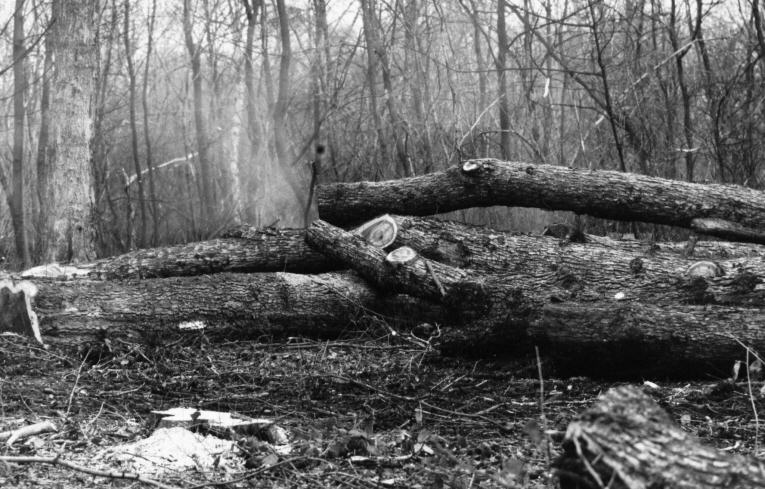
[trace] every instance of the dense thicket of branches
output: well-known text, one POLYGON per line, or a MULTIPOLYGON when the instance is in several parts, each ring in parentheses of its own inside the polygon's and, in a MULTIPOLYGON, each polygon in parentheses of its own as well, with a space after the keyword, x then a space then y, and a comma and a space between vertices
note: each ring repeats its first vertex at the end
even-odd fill
MULTIPOLYGON (((522 1, 472 0, 429 2, 422 0, 331 2, 316 0, 302 3, 256 0, 186 0, 182 2, 99 0, 96 39, 99 54, 93 108, 92 167, 97 247, 101 256, 142 246, 188 241, 211 236, 239 220, 254 225, 296 225, 303 220, 311 183, 386 178, 437 171, 468 157, 499 157, 574 166, 621 170, 685 180, 735 183, 761 189, 765 144, 765 43, 762 2, 611 0, 522 1), (317 180, 310 162, 319 143, 328 149, 317 180)), ((52 13, 47 1, 19 0, 0 4, 0 37, 7 48, 0 51, 0 111, 6 120, 0 169, 0 253, 28 263, 41 261, 38 190, 46 175, 44 147, 48 82, 56 68, 51 37, 52 13)), ((484 223, 497 224, 497 214, 484 214, 484 223)))

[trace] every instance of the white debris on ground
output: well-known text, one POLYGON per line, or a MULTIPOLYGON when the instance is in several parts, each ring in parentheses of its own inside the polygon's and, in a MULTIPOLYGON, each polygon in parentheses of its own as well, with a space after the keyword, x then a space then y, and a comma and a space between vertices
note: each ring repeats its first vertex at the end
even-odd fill
POLYGON ((116 461, 120 470, 155 475, 194 470, 201 472, 219 471, 226 472, 243 470, 243 461, 234 441, 221 439, 210 435, 204 436, 193 433, 182 427, 159 428, 149 438, 130 443, 109 448, 96 458, 113 465, 116 461))

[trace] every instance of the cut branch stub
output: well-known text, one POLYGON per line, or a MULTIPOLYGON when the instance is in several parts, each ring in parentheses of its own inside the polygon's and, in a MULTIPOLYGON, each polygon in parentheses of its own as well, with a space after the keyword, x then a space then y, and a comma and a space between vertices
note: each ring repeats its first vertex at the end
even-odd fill
POLYGON ((416 252, 411 248, 407 246, 402 246, 391 252, 386 256, 386 262, 390 264, 398 266, 403 265, 410 263, 415 260, 418 256, 416 252))
POLYGON ((398 233, 398 226, 394 218, 386 214, 369 221, 352 232, 361 236, 370 244, 376 247, 383 249, 391 245, 397 237, 398 233))
POLYGON ((484 166, 480 162, 480 160, 471 160, 463 163, 462 168, 462 172, 468 174, 474 173, 480 170, 484 166))

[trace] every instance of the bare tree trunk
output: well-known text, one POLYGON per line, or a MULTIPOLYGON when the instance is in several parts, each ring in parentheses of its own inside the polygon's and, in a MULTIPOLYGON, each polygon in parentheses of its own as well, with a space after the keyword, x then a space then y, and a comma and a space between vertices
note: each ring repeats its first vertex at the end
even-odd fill
MULTIPOLYGON (((680 88, 683 108, 683 129, 685 140, 685 148, 684 148, 686 172, 686 180, 690 182, 694 181, 694 169, 695 163, 693 149, 693 131, 691 119, 691 98, 685 77, 683 61, 684 56, 688 51, 680 52, 675 57, 678 84, 680 88)), ((678 37, 677 20, 677 10, 675 0, 672 0, 670 4, 669 37, 673 52, 678 52, 680 48, 678 37)), ((699 17, 698 22, 702 21, 699 17)))
POLYGON ((215 214, 215 204, 213 200, 211 163, 209 153, 209 139, 205 122, 204 113, 203 92, 201 68, 201 49, 195 43, 193 37, 193 28, 191 16, 191 0, 183 0, 183 26, 186 48, 191 60, 192 81, 193 87, 194 113, 201 184, 202 232, 206 234, 215 214))
POLYGON ((387 212, 414 215, 428 215, 475 207, 486 207, 500 205, 543 208, 547 210, 567 210, 596 217, 626 221, 641 221, 685 227, 704 233, 734 240, 765 243, 765 234, 761 230, 765 224, 765 199, 762 192, 737 186, 705 185, 613 171, 596 171, 484 159, 468 161, 443 171, 406 179, 381 182, 340 183, 321 186, 318 193, 319 212, 322 219, 338 224, 358 222, 387 212))
POLYGON ((137 83, 130 38, 131 25, 130 22, 130 0, 124 0, 123 33, 123 39, 125 47, 125 53, 129 83, 129 117, 131 132, 131 142, 132 156, 138 191, 138 202, 141 216, 140 231, 138 237, 138 246, 142 248, 146 246, 147 238, 147 220, 145 196, 142 174, 138 150, 138 136, 136 106, 136 85, 137 83))
POLYGON ((159 215, 155 179, 149 121, 148 87, 149 81, 150 63, 153 46, 154 27, 156 18, 156 0, 152 0, 152 6, 149 20, 148 33, 147 49, 142 90, 142 102, 144 125, 144 135, 146 150, 146 164, 148 169, 150 200, 152 216, 152 245, 157 246, 159 239, 159 215))
POLYGON ((27 79, 24 60, 25 54, 24 35, 24 0, 16 0, 14 15, 13 52, 14 93, 13 97, 14 117, 14 134, 11 187, 9 194, 9 203, 13 223, 17 256, 25 269, 31 265, 31 260, 27 238, 26 220, 24 198, 24 100, 27 90, 27 79))
MULTIPOLYGON (((416 143, 423 146, 423 160, 427 166, 433 161, 433 150, 423 96, 423 79, 429 75, 421 69, 420 55, 416 46, 417 38, 421 35, 419 27, 421 5, 419 0, 408 0, 406 7, 402 6, 403 18, 405 26, 405 49, 406 55, 405 66, 408 73, 407 80, 411 93, 412 100, 411 104, 417 129, 417 136, 416 143)), ((419 168, 420 171, 430 171, 430 168, 419 168)), ((411 163, 412 170, 416 167, 415 163, 411 163)), ((485 78, 485 72, 480 74, 485 78)))
POLYGON ((279 81, 278 92, 273 116, 274 126, 274 142, 278 160, 283 167, 287 165, 289 159, 287 153, 286 138, 287 129, 285 124, 287 107, 290 88, 290 68, 292 57, 288 17, 285 2, 284 0, 276 0, 277 11, 279 19, 279 23, 281 44, 281 50, 279 72, 279 81))
MULTIPOLYGON (((45 230, 47 216, 45 214, 47 207, 45 201, 50 171, 50 165, 49 146, 50 122, 50 102, 52 77, 54 77, 52 32, 45 35, 42 85, 40 107, 40 122, 36 160, 37 200, 37 211, 35 218, 36 241, 35 246, 35 261, 39 260, 43 255, 46 241, 45 230)), ((98 136, 99 132, 94 132, 95 136, 98 136)))
MULTIPOLYGON (((252 224, 257 224, 256 213, 254 207, 256 201, 253 197, 256 192, 256 186, 262 184, 255 179, 256 171, 255 165, 263 164, 253 157, 257 152, 262 143, 260 123, 257 106, 257 97, 254 81, 253 52, 256 27, 258 23, 257 14, 263 7, 262 0, 243 0, 247 22, 246 37, 244 51, 245 117, 247 122, 244 139, 247 143, 242 147, 249 147, 249 151, 241 150, 238 159, 239 173, 243 183, 243 193, 242 191, 245 218, 252 224)), ((264 60, 268 58, 268 53, 264 51, 264 60)))
POLYGON ((511 154, 510 137, 510 116, 509 101, 507 95, 506 66, 506 60, 509 48, 506 28, 505 5, 507 0, 498 0, 497 7, 497 18, 498 46, 496 62, 496 66, 498 78, 498 89, 499 111, 501 151, 503 159, 509 159, 511 154))
POLYGON ((414 176, 415 172, 407 153, 405 143, 406 138, 408 137, 405 123, 401 117, 396 103, 394 98, 390 66, 387 53, 387 49, 380 39, 380 31, 375 13, 374 0, 367 0, 369 11, 370 40, 372 41, 373 49, 380 62, 385 100, 388 111, 400 174, 406 177, 414 176))
POLYGON ((369 101, 371 114, 377 135, 378 144, 380 148, 379 156, 382 157, 383 162, 388 158, 388 154, 385 134, 378 108, 377 78, 378 64, 378 58, 374 52, 374 42, 371 38, 372 22, 373 12, 369 3, 370 0, 360 0, 361 4, 365 38, 367 50, 367 82, 369 86, 370 97, 369 101))
POLYGON ((44 241, 42 257, 43 262, 80 262, 91 261, 95 256, 93 218, 93 178, 90 168, 93 115, 91 111, 96 64, 94 3, 88 0, 53 0, 53 23, 51 30, 56 72, 51 85, 50 116, 50 135, 46 149, 50 166, 49 178, 46 183, 41 211, 46 219, 42 237, 44 241))
POLYGON ((605 107, 619 159, 619 169, 623 172, 627 171, 623 150, 622 143, 618 133, 616 115, 611 95, 607 71, 603 56, 603 48, 598 24, 603 17, 603 4, 600 4, 600 10, 596 16, 595 0, 588 0, 588 4, 591 17, 591 30, 593 37, 597 66, 599 67, 603 86, 605 107))

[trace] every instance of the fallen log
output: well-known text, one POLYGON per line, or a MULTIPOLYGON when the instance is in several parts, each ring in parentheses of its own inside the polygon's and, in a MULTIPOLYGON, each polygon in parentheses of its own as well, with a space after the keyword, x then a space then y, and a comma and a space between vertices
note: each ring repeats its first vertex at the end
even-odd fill
MULTIPOLYGON (((92 279, 107 280, 135 278, 155 278, 181 276, 190 276, 226 272, 291 272, 309 274, 339 270, 341 266, 309 247, 305 242, 303 229, 254 228, 247 226, 240 226, 227 232, 224 238, 158 248, 143 249, 77 266, 44 265, 22 273, 20 278, 48 277, 52 278, 71 277, 88 277, 92 279)), ((373 243, 388 246, 389 242, 379 240, 379 233, 391 240, 395 235, 395 229, 388 231, 385 226, 395 226, 395 221, 387 216, 383 216, 354 231, 373 243), (369 225, 378 230, 378 236, 370 235, 369 225)))
POLYGON ((30 306, 39 318, 43 341, 61 344, 75 344, 86 337, 117 336, 140 337, 148 331, 172 331, 205 327, 209 332, 233 327, 246 334, 335 336, 365 316, 379 314, 393 325, 413 325, 420 321, 440 321, 442 317, 439 308, 407 296, 380 294, 353 272, 346 272, 306 275, 278 273, 244 274, 225 273, 199 276, 117 281, 36 279, 33 283, 38 291, 30 306))
MULTIPOLYGON (((188 276, 226 272, 268 272, 319 273, 338 270, 344 266, 329 259, 306 244, 304 229, 258 229, 246 226, 241 226, 229 231, 224 238, 158 248, 139 250, 77 266, 44 265, 20 274, 19 278, 56 277, 63 278, 76 276, 99 280, 188 276)), ((456 266, 488 271, 502 271, 519 263, 533 264, 542 260, 554 261, 559 254, 565 252, 573 256, 582 248, 594 253, 599 249, 630 252, 640 256, 681 256, 688 244, 667 242, 650 243, 633 240, 615 240, 601 236, 585 235, 588 248, 554 238, 501 232, 487 228, 428 218, 391 216, 396 226, 396 246, 410 245, 427 257, 456 266), (533 251, 538 248, 546 252, 533 251), (529 261, 534 255, 538 259, 529 261)), ((715 241, 700 241, 695 244, 693 258, 719 260, 738 257, 765 257, 765 246, 715 241)), ((368 228, 353 232, 370 232, 368 228)))
POLYGON ((536 275, 512 273, 483 275, 412 255, 411 250, 395 251, 389 254, 369 246, 357 237, 322 221, 316 221, 307 231, 307 241, 323 253, 349 265, 381 290, 401 292, 440 303, 447 309, 447 324, 459 331, 450 335, 445 350, 463 352, 490 345, 507 352, 527 348, 533 343, 575 359, 566 363, 568 373, 585 371, 603 376, 620 375, 627 371, 677 376, 725 371, 744 353, 741 342, 759 350, 765 349, 765 333, 756 325, 765 319, 765 314, 760 308, 711 306, 702 307, 684 304, 678 297, 693 298, 694 292, 679 288, 644 294, 644 300, 635 299, 643 292, 626 282, 617 294, 605 295, 564 271, 536 275))
MULTIPOLYGON (((495 232, 484 228, 476 228, 456 223, 409 217, 397 217, 399 232, 394 246, 411 246, 425 257, 456 267, 496 273, 526 274, 529 286, 539 286, 533 281, 535 277, 553 276, 555 280, 569 283, 569 288, 582 286, 587 290, 579 295, 593 299, 600 297, 613 297, 620 293, 627 299, 650 301, 657 299, 693 304, 765 305, 765 293, 760 286, 765 280, 765 265, 761 256, 712 260, 686 259, 677 247, 668 246, 669 252, 657 243, 637 245, 611 241, 613 246, 600 243, 570 243, 547 237, 495 232), (704 270, 709 265, 713 270, 704 270)), ((709 256, 710 252, 727 253, 726 249, 751 250, 755 245, 724 247, 697 245, 694 257, 709 256)))
POLYGON ((339 225, 362 221, 386 212, 415 215, 428 215, 468 208, 501 205, 538 208, 550 210, 568 210, 597 217, 627 221, 643 221, 689 228, 727 239, 765 244, 765 194, 756 190, 735 186, 698 184, 614 171, 599 171, 481 159, 468 161, 444 171, 405 179, 379 182, 336 183, 320 187, 318 194, 319 215, 323 220, 339 225))
POLYGON ((303 230, 290 230, 238 228, 232 231, 224 238, 159 248, 144 249, 101 260, 84 267, 90 277, 102 279, 170 277, 175 276, 189 276, 225 272, 270 272, 285 271, 303 273, 319 273, 338 269, 338 265, 306 246, 303 230))
POLYGON ((554 465, 563 489, 608 487, 612 489, 658 488, 671 489, 714 489, 724 487, 730 489, 752 489, 765 487, 765 470, 758 459, 725 452, 703 444, 694 436, 682 430, 650 397, 634 387, 623 386, 609 390, 593 407, 584 412, 568 426, 563 445, 563 453, 554 465))

